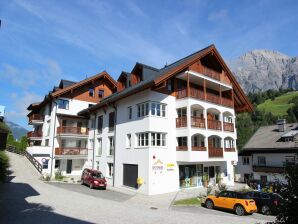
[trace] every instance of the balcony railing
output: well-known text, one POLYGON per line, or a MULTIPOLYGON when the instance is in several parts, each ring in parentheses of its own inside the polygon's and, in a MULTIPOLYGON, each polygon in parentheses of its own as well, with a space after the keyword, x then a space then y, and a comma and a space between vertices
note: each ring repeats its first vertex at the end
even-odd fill
POLYGON ((221 73, 218 72, 212 69, 206 67, 202 65, 198 68, 198 69, 200 73, 209 77, 217 80, 220 81, 220 79, 221 73))
POLYGON ((191 117, 191 126, 195 127, 204 128, 205 128, 205 119, 200 117, 191 117))
POLYGON ((187 89, 181 89, 183 90, 178 90, 177 93, 177 98, 179 99, 187 97, 187 89))
POLYGON ((253 167, 253 171, 256 172, 274 173, 283 173, 285 172, 285 168, 280 166, 281 167, 267 166, 258 166, 254 165, 253 167))
POLYGON ((44 118, 42 115, 38 114, 33 114, 29 116, 29 123, 33 122, 31 121, 43 122, 44 118))
POLYGON ((62 126, 57 128, 57 134, 67 134, 84 135, 88 135, 88 133, 89 129, 85 127, 74 127, 62 126))
POLYGON ((27 133, 27 138, 41 138, 42 136, 42 131, 31 131, 27 133))
POLYGON ((233 123, 223 122, 223 127, 224 131, 234 132, 234 124, 233 123))
POLYGON ((222 98, 222 105, 229 107, 232 107, 233 109, 233 101, 230 99, 223 97, 222 98))
POLYGON ((225 148, 225 152, 235 152, 235 148, 225 148))
POLYGON ((212 93, 207 92, 206 95, 206 100, 213 103, 218 104, 220 104, 221 100, 220 101, 220 96, 212 93))
POLYGON ((214 148, 209 146, 208 149, 209 158, 210 157, 223 157, 223 149, 221 148, 214 148))
POLYGON ((176 118, 176 126, 177 128, 182 127, 186 127, 187 125, 187 118, 185 115, 184 117, 180 117, 176 118))
POLYGON ((204 95, 204 91, 202 90, 191 87, 190 88, 190 95, 191 97, 203 100, 205 99, 204 95))
POLYGON ((176 149, 176 151, 187 151, 188 149, 188 147, 186 146, 177 146, 176 149))
POLYGON ((208 149, 206 147, 202 146, 192 146, 192 151, 205 151, 208 149))
POLYGON ((218 130, 222 130, 221 125, 221 121, 215 120, 208 120, 207 119, 208 129, 218 130))
POLYGON ((83 156, 88 155, 88 149, 84 148, 55 148, 55 155, 85 155, 83 156))

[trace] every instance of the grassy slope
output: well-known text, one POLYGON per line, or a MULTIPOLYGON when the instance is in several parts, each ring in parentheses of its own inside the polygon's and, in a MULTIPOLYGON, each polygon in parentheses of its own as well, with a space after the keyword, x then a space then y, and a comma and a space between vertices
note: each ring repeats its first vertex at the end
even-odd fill
POLYGON ((275 98, 273 101, 269 99, 270 100, 267 100, 263 103, 257 106, 257 108, 261 110, 265 110, 266 112, 270 112, 277 116, 280 116, 287 115, 287 110, 293 105, 288 102, 293 98, 293 97, 298 96, 298 91, 294 91, 296 92, 290 92, 275 98))

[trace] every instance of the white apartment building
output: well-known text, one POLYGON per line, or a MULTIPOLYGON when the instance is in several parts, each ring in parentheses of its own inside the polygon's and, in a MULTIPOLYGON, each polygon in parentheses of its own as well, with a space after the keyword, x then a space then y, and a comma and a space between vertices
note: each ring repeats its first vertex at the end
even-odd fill
POLYGON ((252 111, 252 107, 233 75, 219 54, 214 45, 212 45, 161 69, 157 69, 143 64, 137 63, 131 72, 122 72, 117 82, 117 92, 105 98, 101 102, 78 113, 78 116, 89 117, 88 158, 87 164, 91 168, 99 170, 108 178, 108 184, 121 188, 144 194, 151 195, 177 191, 181 188, 196 187, 202 187, 206 179, 208 185, 214 185, 220 180, 229 185, 234 185, 234 168, 238 160, 236 143, 235 112, 252 111))
POLYGON ((31 112, 28 114, 29 124, 33 126, 33 131, 29 132, 27 136, 29 140, 29 145, 26 150, 42 164, 43 168, 43 173, 54 175, 55 171, 60 170, 63 175, 68 175, 79 176, 87 161, 88 151, 88 120, 86 117, 78 116, 78 112, 98 103, 102 98, 111 94, 116 90, 116 83, 105 71, 99 74, 78 82, 74 82, 65 80, 61 80, 60 84, 47 94, 42 102, 31 104, 27 109, 31 112))
POLYGON ((285 173, 285 166, 288 164, 293 164, 297 162, 298 144, 298 123, 286 124, 286 122, 283 118, 282 120, 278 120, 277 125, 273 125, 260 127, 245 145, 243 149, 239 154, 239 161, 236 167, 236 181, 244 182, 255 181, 265 185, 268 182, 286 182, 285 173))

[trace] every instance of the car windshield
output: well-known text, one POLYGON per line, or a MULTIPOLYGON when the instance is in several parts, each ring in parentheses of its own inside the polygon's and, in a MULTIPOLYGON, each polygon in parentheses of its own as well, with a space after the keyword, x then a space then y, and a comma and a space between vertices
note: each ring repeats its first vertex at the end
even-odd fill
POLYGON ((252 197, 250 193, 237 193, 237 198, 242 199, 252 199, 252 197))
POLYGON ((101 174, 103 173, 92 173, 92 177, 99 178, 103 178, 105 177, 101 174))

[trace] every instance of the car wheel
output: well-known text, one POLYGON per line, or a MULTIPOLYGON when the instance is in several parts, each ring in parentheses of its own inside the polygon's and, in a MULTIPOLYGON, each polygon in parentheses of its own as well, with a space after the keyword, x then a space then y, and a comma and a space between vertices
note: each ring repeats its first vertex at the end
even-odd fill
POLYGON ((208 201, 207 199, 205 203, 206 207, 206 208, 211 209, 215 208, 214 207, 214 206, 213 202, 209 199, 208 201))
POLYGON ((94 187, 92 183, 89 185, 90 189, 93 189, 94 187))
POLYGON ((270 215, 270 210, 268 206, 267 205, 263 205, 261 209, 261 213, 265 215, 270 215))
POLYGON ((243 207, 244 206, 238 205, 235 207, 235 213, 239 216, 243 216, 245 213, 245 211, 243 207))

